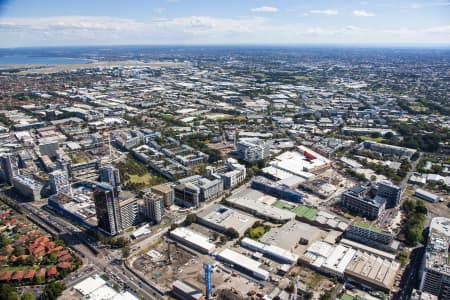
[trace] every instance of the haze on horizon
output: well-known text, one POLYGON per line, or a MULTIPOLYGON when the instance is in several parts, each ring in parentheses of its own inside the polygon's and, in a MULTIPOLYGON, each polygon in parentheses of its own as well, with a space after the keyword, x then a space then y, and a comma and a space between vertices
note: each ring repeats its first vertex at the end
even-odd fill
POLYGON ((279 0, 231 0, 227 1, 187 0, 160 0, 150 1, 128 0, 88 0, 68 1, 44 0, 37 1, 27 0, 0 1, 0 48, 21 47, 112 45, 241 45, 255 44, 260 45, 280 44, 295 45, 321 44, 332 45, 450 45, 450 2, 446 0, 421 0, 413 1, 379 0, 358 1, 352 0, 321 0, 313 1, 279 0))

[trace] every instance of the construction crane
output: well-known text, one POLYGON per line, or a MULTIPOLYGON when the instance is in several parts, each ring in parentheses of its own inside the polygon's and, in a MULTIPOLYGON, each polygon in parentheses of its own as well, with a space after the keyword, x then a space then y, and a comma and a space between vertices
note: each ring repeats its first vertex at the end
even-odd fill
POLYGON ((205 274, 205 279, 206 295, 205 299, 207 300, 211 300, 212 289, 211 284, 211 264, 209 263, 205 263, 203 266, 205 274))

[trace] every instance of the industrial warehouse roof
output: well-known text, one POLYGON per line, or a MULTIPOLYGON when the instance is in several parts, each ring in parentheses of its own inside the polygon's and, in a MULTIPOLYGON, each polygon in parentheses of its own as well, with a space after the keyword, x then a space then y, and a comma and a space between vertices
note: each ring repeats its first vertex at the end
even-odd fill
POLYGON ((189 229, 182 227, 178 227, 170 232, 170 235, 182 240, 184 240, 201 248, 208 252, 208 253, 212 251, 215 247, 215 245, 209 242, 209 238, 195 232, 189 229))
POLYGON ((272 245, 265 244, 252 239, 245 237, 241 242, 242 246, 248 247, 254 250, 262 253, 269 256, 277 258, 290 263, 294 263, 298 261, 299 256, 289 251, 279 247, 272 245))
POLYGON ((106 281, 101 278, 97 273, 96 275, 87 278, 74 286, 74 289, 81 293, 84 298, 94 300, 138 300, 138 298, 132 294, 128 292, 119 293, 109 286, 107 285, 106 281))
POLYGON ((228 228, 234 228, 239 234, 243 234, 248 228, 252 226, 257 219, 252 216, 231 208, 219 205, 214 205, 203 211, 198 214, 198 217, 206 222, 211 223, 222 228, 224 230, 228 228))
POLYGON ((257 275, 266 279, 269 277, 269 272, 266 271, 260 268, 261 263, 246 256, 236 252, 229 249, 225 249, 217 255, 224 260, 233 264, 241 267, 245 269, 254 273, 254 275, 257 275))
POLYGON ((275 220, 290 220, 295 218, 295 214, 287 210, 281 209, 271 206, 276 200, 276 198, 267 195, 259 191, 253 189, 247 188, 235 194, 231 197, 226 200, 232 204, 232 205, 259 215, 275 220))

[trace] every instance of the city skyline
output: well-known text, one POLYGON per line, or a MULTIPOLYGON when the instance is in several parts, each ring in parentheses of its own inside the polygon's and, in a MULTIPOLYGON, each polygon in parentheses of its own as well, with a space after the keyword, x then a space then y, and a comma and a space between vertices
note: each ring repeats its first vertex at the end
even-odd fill
POLYGON ((137 1, 86 1, 66 2, 46 0, 37 2, 31 1, 0 1, 0 40, 3 48, 16 47, 115 45, 269 45, 277 44, 292 45, 324 44, 331 45, 450 45, 450 37, 449 2, 440 0, 426 1, 324 1, 307 2, 303 1, 233 1, 211 3, 206 1, 164 0, 147 2, 137 1))

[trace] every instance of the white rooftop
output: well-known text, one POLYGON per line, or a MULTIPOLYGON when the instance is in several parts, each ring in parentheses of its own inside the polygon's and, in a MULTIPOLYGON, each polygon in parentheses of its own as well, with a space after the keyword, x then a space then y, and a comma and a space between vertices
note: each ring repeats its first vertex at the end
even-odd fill
POLYGON ((98 274, 96 274, 87 278, 74 286, 74 289, 81 293, 83 297, 88 299, 95 300, 139 300, 136 296, 128 292, 124 292, 120 293, 115 290, 107 284, 107 282, 101 278, 98 274))

